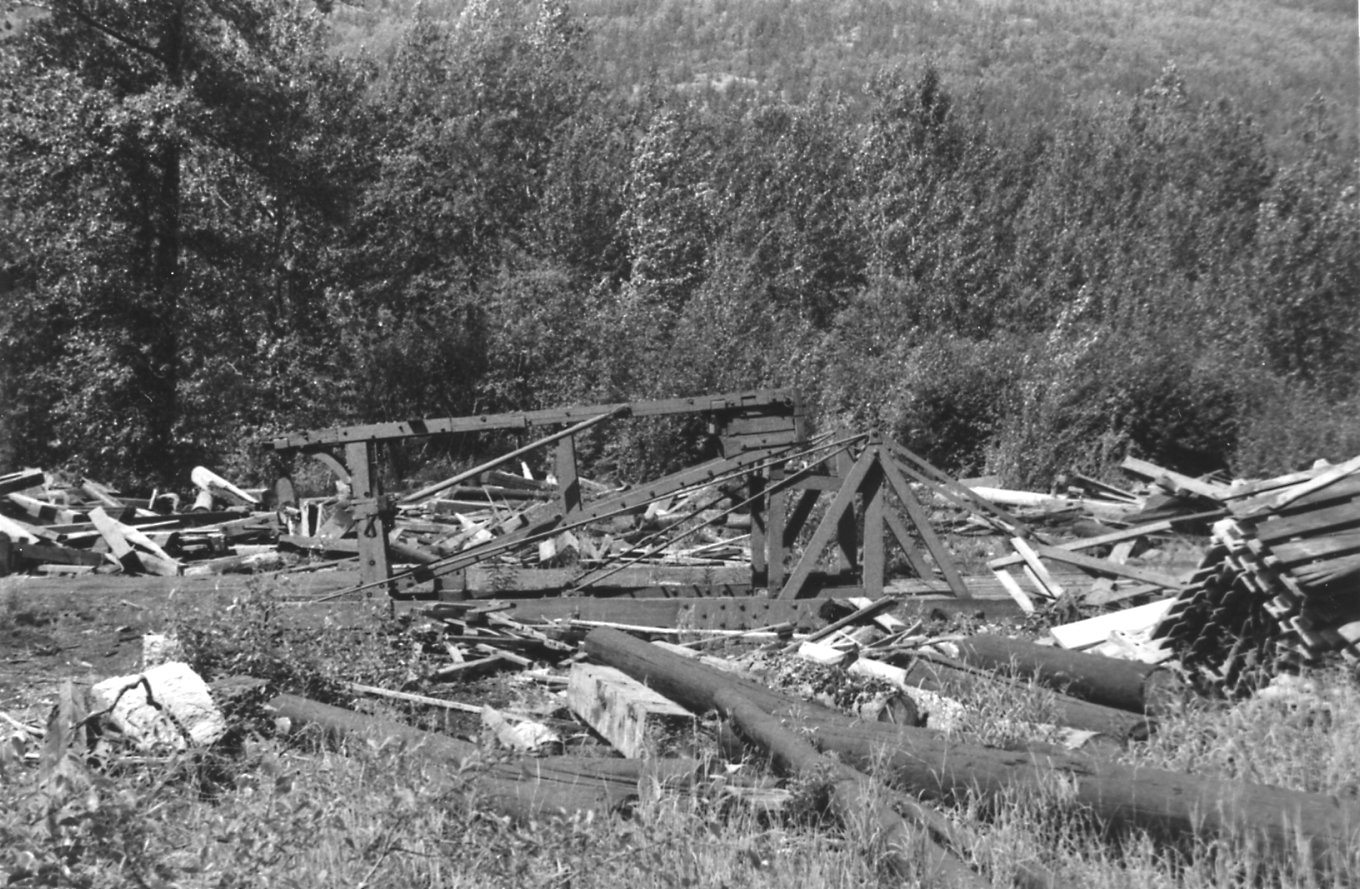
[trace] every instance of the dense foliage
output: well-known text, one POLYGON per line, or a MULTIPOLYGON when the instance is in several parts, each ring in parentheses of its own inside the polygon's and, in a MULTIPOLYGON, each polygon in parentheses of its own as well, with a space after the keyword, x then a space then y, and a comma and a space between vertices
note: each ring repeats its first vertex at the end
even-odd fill
MULTIPOLYGON (((1129 101, 1067 105, 1046 119, 1003 126, 929 64, 881 71, 862 91, 812 89, 796 103, 768 90, 683 90, 656 80, 625 95, 604 84, 597 40, 558 0, 475 0, 450 22, 417 12, 388 53, 336 52, 326 11, 268 0, 51 0, 51 12, 0 44, 0 288, 0 465, 65 466, 121 483, 181 483, 193 462, 262 472, 259 441, 275 429, 787 384, 803 389, 823 425, 878 426, 958 472, 998 471, 1014 483, 1041 484, 1064 467, 1099 473, 1130 452, 1189 471, 1272 471, 1360 452, 1360 203, 1351 141, 1337 134, 1335 109, 1319 98, 1285 131, 1264 132, 1247 108, 1195 99, 1174 66, 1150 76, 1129 101)), ((634 468, 679 457, 685 436, 653 434, 606 458, 634 468)))

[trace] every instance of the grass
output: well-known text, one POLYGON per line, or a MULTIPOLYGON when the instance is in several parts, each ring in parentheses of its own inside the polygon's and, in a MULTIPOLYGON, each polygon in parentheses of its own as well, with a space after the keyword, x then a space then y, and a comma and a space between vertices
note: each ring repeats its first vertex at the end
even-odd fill
MULTIPOLYGON (((648 787, 630 813, 514 825, 482 806, 469 773, 377 743, 356 744, 340 752, 274 734, 271 723, 241 711, 232 742, 204 754, 117 759, 99 769, 72 758, 46 778, 37 740, 3 729, 0 757, 0 871, 19 886, 408 886, 618 887, 859 886, 883 883, 871 829, 834 827, 806 803, 774 817, 737 802, 728 790, 734 779, 718 761, 691 794, 648 787)), ((1069 788, 1058 778, 1039 795, 1009 799, 987 811, 967 803, 948 813, 972 841, 968 853, 1002 887, 1018 862, 1040 860, 1066 885, 1100 887, 1356 885, 1360 878, 1360 849, 1338 873, 1320 876, 1299 858, 1271 859, 1246 844, 1206 839, 1173 849, 1142 836, 1104 837, 1070 802, 1069 788)), ((1360 764, 1360 691, 1352 675, 1337 669, 1308 676, 1308 694, 1278 701, 1263 697, 1234 704, 1200 701, 1164 720, 1158 733, 1122 753, 1125 762, 1320 792, 1354 795, 1360 764)), ((249 664, 278 687, 335 689, 341 680, 399 681, 421 655, 420 637, 390 629, 340 640, 272 624, 265 588, 210 617, 190 654, 206 670, 232 671, 249 664), (307 670, 279 667, 285 651, 307 670)), ((975 696, 962 739, 1014 742, 1013 725, 1048 721, 1045 691, 1028 694, 975 696)), ((795 787, 794 801, 815 799, 816 787, 795 787)), ((735 775, 758 773, 759 761, 748 761, 735 775)), ((795 669, 788 681, 810 681, 795 669)))

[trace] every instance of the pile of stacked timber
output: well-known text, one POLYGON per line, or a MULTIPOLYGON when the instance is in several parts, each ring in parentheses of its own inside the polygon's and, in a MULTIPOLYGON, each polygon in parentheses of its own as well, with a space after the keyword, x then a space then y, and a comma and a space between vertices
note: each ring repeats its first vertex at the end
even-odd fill
POLYGON ((1256 668, 1272 669, 1280 659, 1296 663, 1313 663, 1326 653, 1340 652, 1351 661, 1360 661, 1360 470, 1359 458, 1343 464, 1239 486, 1223 496, 1231 515, 1214 525, 1211 547, 1201 565, 1152 635, 1162 646, 1177 653, 1184 664, 1231 688, 1257 675, 1256 668))

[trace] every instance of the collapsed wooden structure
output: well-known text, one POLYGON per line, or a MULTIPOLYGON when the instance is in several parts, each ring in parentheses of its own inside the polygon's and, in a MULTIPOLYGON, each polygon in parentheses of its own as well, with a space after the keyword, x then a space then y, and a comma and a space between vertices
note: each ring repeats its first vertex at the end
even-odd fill
MULTIPOLYGON (((929 514, 907 483, 909 478, 1010 528, 1019 524, 903 447, 874 435, 852 435, 836 440, 810 440, 800 398, 790 390, 759 391, 504 414, 337 427, 282 436, 272 443, 284 463, 304 454, 322 461, 349 487, 361 577, 360 590, 407 594, 417 590, 450 598, 550 589, 585 590, 627 569, 630 563, 602 565, 566 576, 534 577, 535 572, 517 571, 508 589, 503 577, 493 590, 468 580, 478 565, 505 552, 551 541, 565 533, 643 509, 706 485, 727 491, 725 514, 742 512, 750 523, 750 574, 735 585, 789 601, 828 587, 856 587, 871 596, 882 595, 887 568, 886 538, 896 542, 917 578, 935 579, 937 572, 953 595, 964 600, 972 596, 949 551, 931 525, 929 514), (513 515, 480 540, 460 541, 456 548, 395 548, 389 538, 399 512, 541 448, 554 448, 555 488, 552 498, 513 515), (707 420, 716 457, 637 487, 586 499, 577 469, 577 436, 612 420, 689 416, 707 420), (377 475, 381 448, 415 437, 492 432, 546 432, 520 447, 441 482, 400 497, 382 491, 377 475), (803 546, 796 545, 823 495, 828 498, 820 519, 803 546), (906 520, 888 505, 895 500, 906 520), (397 570, 399 560, 415 564, 397 570)), ((280 507, 297 506, 291 479, 285 475, 278 485, 280 507)), ((690 583, 697 572, 650 571, 650 576, 690 583)))

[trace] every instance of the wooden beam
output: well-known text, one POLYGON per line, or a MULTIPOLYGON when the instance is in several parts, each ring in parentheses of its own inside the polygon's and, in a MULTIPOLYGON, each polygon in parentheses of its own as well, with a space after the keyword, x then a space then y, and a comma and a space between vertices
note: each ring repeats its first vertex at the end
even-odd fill
POLYGON ((961 599, 971 598, 971 593, 962 579, 951 554, 931 525, 928 514, 913 495, 906 481, 893 461, 881 461, 885 477, 921 536, 923 542, 954 594, 961 599))
POLYGON ((353 513, 359 547, 361 581, 366 585, 387 583, 390 594, 391 563, 381 490, 376 464, 376 445, 368 441, 357 441, 346 446, 346 463, 351 475, 351 488, 354 501, 353 513))
POLYGON ((575 664, 568 676, 567 701, 569 708, 625 757, 638 758, 657 754, 659 744, 667 734, 694 732, 696 720, 691 712, 614 668, 606 666, 575 664))
POLYGON ((885 522, 916 576, 928 580, 933 579, 933 570, 923 554, 912 539, 908 527, 899 514, 894 510, 885 510, 885 522))
POLYGON ((26 489, 45 485, 45 473, 38 469, 25 469, 0 475, 0 494, 22 491, 26 489))
MULTIPOLYGON (((855 572, 859 564, 859 528, 852 498, 850 507, 840 512, 836 532, 836 547, 833 553, 838 562, 834 570, 855 572)), ((846 477, 854 463, 850 452, 846 450, 837 454, 837 475, 846 477)), ((859 494, 862 484, 856 486, 855 495, 859 494)))
POLYGON ((888 445, 901 470, 957 505, 987 519, 992 524, 999 524, 1004 528, 1012 529, 1008 533, 1025 533, 1028 529, 1026 525, 1004 510, 977 495, 975 491, 933 465, 898 442, 889 440, 888 445))
POLYGON ((886 574, 885 541, 885 495, 884 474, 880 464, 882 460, 876 460, 866 477, 861 489, 864 504, 863 521, 862 582, 867 596, 875 599, 882 596, 886 574))
POLYGON ((580 511, 583 502, 580 478, 578 472, 576 447, 574 434, 562 438, 558 441, 554 454, 554 467, 561 507, 564 515, 569 517, 580 511))
POLYGON ((541 410, 536 411, 450 418, 436 418, 329 428, 295 433, 277 438, 272 443, 278 451, 303 450, 334 445, 346 445, 355 441, 381 441, 432 435, 500 430, 529 430, 537 427, 574 424, 625 408, 633 417, 655 417, 691 413, 766 413, 788 417, 789 432, 795 432, 795 418, 801 414, 799 397, 794 391, 775 389, 541 410))
POLYGON ((1140 582, 1177 590, 1183 589, 1184 584, 1174 578, 1121 564, 1108 560, 1094 558, 1062 548, 1033 544, 1033 550, 1038 556, 1078 567, 1103 576, 1129 578, 1140 582))
POLYGON ((1174 492, 1183 491, 1216 501, 1221 502, 1232 496, 1232 489, 1228 486, 1200 480, 1159 466, 1148 461, 1127 456, 1121 464, 1121 468, 1132 473, 1148 478, 1174 492))
POLYGON ((779 484, 784 478, 784 466, 776 465, 769 470, 769 483, 775 490, 768 498, 768 506, 765 511, 766 525, 765 539, 767 550, 765 588, 769 593, 782 588, 785 578, 785 561, 787 549, 784 541, 789 492, 779 484))
MULTIPOLYGON (((405 506, 418 503, 436 494, 528 454, 538 449, 571 437, 609 419, 627 414, 628 408, 624 404, 612 410, 589 418, 568 428, 553 433, 459 473, 445 480, 432 484, 402 497, 398 503, 405 506)), ((574 450, 572 456, 571 476, 575 481, 574 450)))
POLYGON ((841 529, 841 522, 847 511, 852 509, 860 486, 875 458, 874 449, 869 447, 846 473, 841 487, 827 510, 795 567, 779 594, 780 599, 793 599, 799 596, 803 587, 819 561, 822 553, 841 529))
POLYGON ((1031 577, 1039 587, 1038 591, 1054 600, 1061 598, 1065 592, 1064 588, 1053 579, 1034 548, 1022 538, 1016 537, 1011 540, 1013 547, 1021 558, 1028 569, 1031 577))
POLYGON ((766 488, 766 478, 764 473, 756 472, 749 477, 747 489, 750 504, 748 510, 751 526, 749 541, 751 568, 751 581, 754 586, 764 586, 768 585, 767 516, 766 504, 769 497, 763 496, 766 488))

